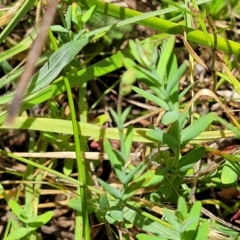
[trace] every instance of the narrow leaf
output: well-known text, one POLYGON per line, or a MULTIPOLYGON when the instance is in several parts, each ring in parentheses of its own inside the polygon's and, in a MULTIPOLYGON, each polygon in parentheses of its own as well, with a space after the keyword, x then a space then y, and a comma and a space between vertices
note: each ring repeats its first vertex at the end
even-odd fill
POLYGON ((210 113, 203 116, 192 124, 183 130, 181 134, 181 143, 185 143, 191 140, 196 137, 204 131, 215 119, 215 115, 214 113, 210 113))
POLYGON ((153 129, 155 130, 149 130, 147 133, 146 131, 146 135, 158 142, 167 144, 170 147, 177 147, 179 146, 179 142, 171 135, 162 131, 163 130, 157 129, 153 129))
POLYGON ((107 183, 100 179, 98 179, 99 183, 101 184, 103 188, 113 196, 118 199, 121 199, 122 197, 122 193, 117 189, 113 187, 107 183))
POLYGON ((84 39, 77 40, 70 42, 69 42, 64 45, 57 51, 53 53, 49 59, 39 71, 38 73, 33 76, 32 81, 31 81, 27 91, 28 93, 32 93, 42 89, 47 86, 57 77, 60 72, 66 65, 70 63, 70 62, 89 41, 89 38, 82 38, 84 39))

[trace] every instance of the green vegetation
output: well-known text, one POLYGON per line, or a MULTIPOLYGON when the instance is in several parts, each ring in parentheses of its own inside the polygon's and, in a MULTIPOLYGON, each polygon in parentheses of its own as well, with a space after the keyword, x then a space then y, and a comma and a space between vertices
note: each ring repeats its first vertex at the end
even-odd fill
MULTIPOLYGON (((21 54, 26 55, 38 33, 33 27, 35 19, 29 12, 46 8, 29 0, 12 5, 15 15, 4 23, 2 16, 10 16, 8 10, 0 16, 0 26, 5 25, 0 34, 0 41, 3 51, 0 56, 2 74, 0 86, 5 92, 0 98, 0 127, 3 135, 8 135, 10 130, 27 130, 27 150, 23 146, 20 153, 3 141, 0 150, 2 156, 22 165, 25 170, 16 172, 14 168, 3 168, 0 186, 2 198, 11 212, 8 223, 4 226, 3 239, 40 239, 41 227, 50 223, 54 217, 53 209, 62 204, 74 210, 74 238, 88 240, 93 238, 95 225, 105 224, 109 239, 169 240, 210 239, 238 239, 240 228, 229 220, 239 208, 239 201, 228 198, 230 204, 211 193, 233 188, 238 192, 239 160, 237 147, 222 151, 216 151, 208 144, 219 139, 229 137, 240 137, 240 126, 238 118, 229 109, 227 98, 220 97, 218 90, 229 89, 240 95, 238 75, 240 46, 237 25, 239 21, 240 3, 234 0, 228 1, 193 0, 182 3, 167 1, 151 1, 156 5, 161 3, 161 10, 146 13, 95 0, 64 1, 59 3, 55 22, 49 30, 46 45, 37 63, 37 70, 28 86, 21 108, 21 114, 16 118, 13 127, 4 123, 7 113, 6 107, 14 98, 16 83, 24 68, 13 62, 21 54), (107 158, 111 165, 111 178, 97 177, 96 171, 107 158), (30 33, 18 42, 10 34, 21 25, 28 26, 30 33), (158 32, 147 37, 138 36, 137 24, 158 32), (97 145, 96 149, 108 155, 96 154, 97 160, 87 152, 91 141, 97 145), (66 197, 65 201, 52 200, 51 195, 55 190, 66 197), (210 153, 220 156, 215 164, 210 163, 206 155, 210 153), (216 103, 223 114, 217 114, 210 106, 216 103), (205 107, 206 114, 196 109, 199 105, 205 107), (202 69, 202 80, 196 70, 196 66, 202 69), (36 105, 44 114, 34 114, 36 105), (98 98, 88 94, 95 94, 94 87, 98 89, 98 98), (49 199, 42 197, 48 189, 49 199), (142 126, 141 119, 145 119, 148 124, 142 126), (29 19, 21 21, 22 17, 30 15, 29 19), (184 52, 184 59, 179 58, 180 52, 184 52), (207 59, 203 57, 204 53, 211 56, 207 59), (11 185, 7 185, 7 180, 11 180, 11 185), (214 206, 206 209, 204 205, 214 206), (102 114, 95 113, 103 109, 102 114), (56 154, 61 151, 62 157, 56 154)), ((231 96, 232 106, 239 108, 235 99, 231 96)))

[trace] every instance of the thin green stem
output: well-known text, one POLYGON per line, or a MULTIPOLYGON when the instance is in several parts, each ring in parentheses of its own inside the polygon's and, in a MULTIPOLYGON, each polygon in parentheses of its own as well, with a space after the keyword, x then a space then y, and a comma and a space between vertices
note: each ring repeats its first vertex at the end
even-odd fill
MULTIPOLYGON (((85 165, 84 161, 82 157, 82 149, 80 139, 81 133, 77 120, 75 110, 71 88, 68 78, 67 78, 65 73, 64 72, 63 77, 64 82, 66 89, 70 110, 72 122, 73 131, 75 144, 75 148, 77 164, 78 172, 78 180, 83 183, 84 186, 86 186, 86 174, 85 165)), ((90 236, 89 221, 88 216, 87 199, 86 188, 84 187, 80 187, 79 185, 78 190, 80 197, 81 195, 82 212, 83 213, 81 213, 77 211, 76 214, 76 219, 75 223, 76 225, 75 236, 75 240, 82 239, 90 240, 90 236), (83 232, 80 230, 82 230, 81 225, 83 225, 83 232)), ((50 29, 49 31, 49 35, 55 51, 57 51, 58 47, 54 37, 50 29)))

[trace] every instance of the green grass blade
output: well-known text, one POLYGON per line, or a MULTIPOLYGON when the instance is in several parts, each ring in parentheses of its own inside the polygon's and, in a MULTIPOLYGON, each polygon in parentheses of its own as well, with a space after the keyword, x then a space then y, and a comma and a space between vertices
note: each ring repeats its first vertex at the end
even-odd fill
POLYGON ((3 30, 0 34, 0 43, 2 43, 9 34, 20 21, 23 17, 31 8, 35 2, 36 1, 30 0, 25 0, 20 8, 9 23, 3 30))

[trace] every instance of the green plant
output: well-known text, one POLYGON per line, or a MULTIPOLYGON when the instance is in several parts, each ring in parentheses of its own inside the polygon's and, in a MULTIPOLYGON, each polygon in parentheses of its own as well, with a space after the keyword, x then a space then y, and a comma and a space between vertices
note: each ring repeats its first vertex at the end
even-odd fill
MULTIPOLYGON (((30 206, 26 212, 17 203, 18 197, 12 202, 5 194, 5 199, 20 222, 21 226, 14 220, 9 223, 5 235, 8 240, 21 231, 21 237, 32 238, 36 237, 36 229, 50 220, 51 212, 38 216, 30 201, 39 202, 39 194, 33 195, 40 190, 44 174, 40 171, 35 176, 35 169, 39 169, 72 183, 77 187, 77 197, 70 200, 67 204, 77 212, 75 239, 90 239, 88 215, 94 213, 99 222, 107 223, 108 229, 111 224, 117 226, 119 238, 128 239, 128 234, 122 234, 121 230, 136 227, 149 234, 139 234, 138 239, 145 239, 151 235, 152 239, 207 239, 213 229, 228 237, 237 237, 236 231, 223 228, 220 224, 210 223, 199 217, 201 209, 201 202, 195 202, 188 208, 186 203, 191 197, 191 190, 185 179, 193 178, 193 167, 203 156, 208 148, 198 145, 209 140, 209 134, 216 140, 223 135, 220 131, 210 131, 216 122, 224 126, 224 136, 240 136, 239 125, 237 121, 227 108, 223 108, 232 123, 226 121, 213 112, 202 116, 195 114, 193 118, 190 109, 202 92, 211 97, 222 106, 224 105, 213 92, 226 81, 238 91, 239 83, 231 71, 238 66, 239 43, 220 37, 221 32, 210 28, 211 34, 206 26, 208 11, 199 11, 198 6, 210 1, 192 1, 191 9, 187 2, 180 4, 165 0, 168 8, 157 11, 143 14, 133 10, 98 1, 82 1, 71 4, 66 0, 66 11, 60 5, 58 11, 62 22, 58 25, 53 25, 49 31, 48 48, 37 64, 40 68, 33 77, 26 93, 22 108, 23 111, 45 101, 49 103, 51 111, 45 118, 37 117, 17 117, 14 127, 3 124, 6 113, 5 105, 11 101, 15 93, 11 92, 0 97, 0 101, 2 108, 0 117, 1 129, 24 129, 42 132, 37 138, 31 132, 30 152, 46 152, 48 144, 56 150, 75 151, 78 179, 71 177, 75 164, 69 157, 64 160, 62 173, 54 169, 56 164, 45 159, 34 161, 0 150, 2 155, 15 159, 27 165, 26 171, 18 174, 26 182, 25 204, 30 206), (201 59, 194 51, 191 42, 210 47, 215 60, 220 49, 226 54, 221 59, 225 72, 216 72, 212 91, 199 91, 187 104, 182 101, 196 84, 193 80, 183 91, 179 92, 180 80, 186 73, 187 66, 184 62, 179 68, 174 49, 175 37, 182 39, 189 56, 190 67, 194 67, 194 60, 201 64, 201 59), (98 78, 123 67, 127 70, 101 95, 100 100, 120 82, 116 111, 110 110, 111 116, 117 127, 105 129, 94 124, 87 123, 88 111, 86 96, 87 84, 90 80, 98 78), (103 190, 94 188, 90 174, 85 168, 83 157, 86 150, 87 137, 104 139, 104 147, 120 185, 118 189, 100 179, 98 180, 103 190), (164 111, 161 121, 162 129, 151 125, 148 129, 124 127, 125 122, 131 117, 131 108, 122 106, 122 102, 133 91, 145 100, 164 111), (135 23, 165 32, 144 39, 129 42, 129 48, 120 50, 108 57, 102 56, 100 61, 94 63, 90 62, 105 49, 105 43, 111 44, 112 36, 105 37, 111 31, 116 36, 120 27, 125 27, 135 23), (137 165, 129 162, 133 141, 144 143, 158 151, 137 165), (85 26, 89 21, 99 17, 96 12, 106 17, 110 16, 124 19, 118 22, 109 23, 103 28, 86 31, 85 26), (63 109, 58 109, 57 104, 52 104, 52 99, 66 91, 71 114, 64 116, 63 109), (160 212, 165 202, 178 206, 174 214, 167 210, 160 212), (96 45, 90 56, 78 53, 85 50, 88 44, 96 45), (113 149, 109 139, 120 139, 120 150, 113 149), (187 153, 182 155, 182 150, 190 143, 194 147, 187 153), (151 192, 143 193, 143 198, 136 196, 143 189, 152 189, 151 192), (234 61, 228 60, 228 53, 234 53, 234 61), (193 19, 197 19, 196 30, 192 23, 193 19), (165 19, 155 18, 159 15, 164 15, 165 19), (75 88, 75 95, 71 92, 71 88, 75 88), (104 43, 99 40, 104 36, 104 43), (70 135, 74 136, 73 143, 70 135), (184 18, 184 27, 181 23, 184 18)), ((30 35, 14 46, 1 53, 0 60, 6 74, 0 81, 1 87, 16 81, 23 69, 12 70, 9 59, 29 48, 31 42, 37 34, 34 30, 30 35)), ((239 170, 237 164, 238 158, 226 154, 222 156, 227 160, 215 174, 211 175, 211 180, 215 187, 221 187, 225 184, 235 186, 239 170)), ((26 0, 14 18, 0 34, 0 42, 5 40, 19 20, 32 6, 32 2, 26 0)), ((204 175, 198 182, 203 185, 198 187, 198 191, 211 188, 209 177, 204 175)), ((210 203, 221 206, 227 214, 236 210, 239 206, 228 207, 221 202, 211 200, 210 203)), ((213 14, 213 18, 219 18, 227 3, 223 3, 213 14)), ((204 9, 212 9, 212 4, 202 5, 204 9)), ((90 109, 94 109, 100 101, 96 101, 90 109)), ((232 1, 233 7, 237 9, 237 1, 232 1)), ((214 74, 214 59, 211 70, 214 74)), ((54 188, 60 187, 55 183, 54 188)))
POLYGON ((29 209, 22 209, 22 207, 15 201, 10 199, 8 202, 8 205, 14 215, 10 217, 10 221, 12 226, 12 230, 11 232, 5 239, 9 240, 20 239, 29 236, 32 232, 36 231, 39 227, 45 224, 52 218, 54 212, 50 211, 49 211, 37 216, 31 217, 28 216, 29 209), (17 217, 17 219, 14 218, 17 217))

